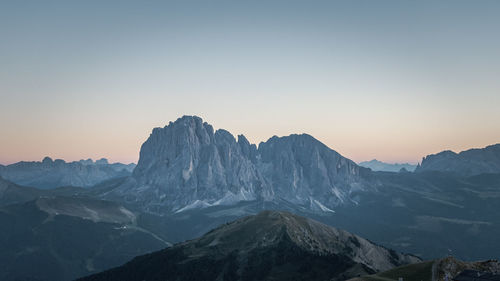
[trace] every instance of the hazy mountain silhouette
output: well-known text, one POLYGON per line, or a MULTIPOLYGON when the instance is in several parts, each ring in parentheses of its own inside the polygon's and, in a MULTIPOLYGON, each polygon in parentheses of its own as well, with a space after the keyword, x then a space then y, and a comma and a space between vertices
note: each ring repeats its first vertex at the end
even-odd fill
POLYGON ((66 162, 60 159, 53 160, 46 156, 41 162, 26 162, 24 161, 5 166, 0 165, 0 174, 3 178, 20 185, 47 189, 65 186, 70 186, 89 187, 106 180, 130 175, 135 167, 135 164, 127 164, 115 163, 109 164, 107 160, 103 158, 95 162, 90 159, 71 162, 66 162))
POLYGON ((359 165, 366 168, 370 168, 373 171, 395 172, 399 172, 403 169, 409 172, 413 172, 416 169, 417 165, 413 165, 408 163, 387 163, 374 159, 369 161, 360 162, 359 165))

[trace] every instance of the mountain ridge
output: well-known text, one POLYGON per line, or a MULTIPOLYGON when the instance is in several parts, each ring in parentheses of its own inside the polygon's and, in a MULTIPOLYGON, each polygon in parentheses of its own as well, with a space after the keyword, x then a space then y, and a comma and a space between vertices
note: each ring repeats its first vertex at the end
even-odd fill
POLYGON ((403 171, 405 170, 409 172, 413 172, 416 169, 417 165, 415 165, 408 163, 388 163, 375 159, 371 159, 373 160, 360 162, 357 164, 363 167, 369 168, 373 171, 394 172, 398 172, 403 171))
POLYGON ((23 161, 4 166, 0 166, 0 176, 10 181, 23 186, 30 186, 42 189, 49 189, 66 186, 89 187, 93 186, 103 181, 111 179, 130 175, 135 167, 135 164, 110 163, 104 158, 94 161, 90 159, 68 162, 61 159, 54 160, 50 157, 46 157, 41 161, 23 161))

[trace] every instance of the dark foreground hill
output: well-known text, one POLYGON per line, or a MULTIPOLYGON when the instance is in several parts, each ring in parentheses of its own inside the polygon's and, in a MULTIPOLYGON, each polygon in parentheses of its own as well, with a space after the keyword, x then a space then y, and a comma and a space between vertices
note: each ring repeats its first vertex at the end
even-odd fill
POLYGON ((362 238, 344 231, 336 229, 312 220, 285 212, 265 211, 256 215, 243 218, 221 226, 196 239, 182 243, 158 252, 137 257, 125 265, 94 275, 79 280, 83 281, 144 280, 152 281, 157 280, 345 280, 349 278, 390 269, 400 265, 417 262, 420 260, 414 256, 400 254, 372 243, 362 238))

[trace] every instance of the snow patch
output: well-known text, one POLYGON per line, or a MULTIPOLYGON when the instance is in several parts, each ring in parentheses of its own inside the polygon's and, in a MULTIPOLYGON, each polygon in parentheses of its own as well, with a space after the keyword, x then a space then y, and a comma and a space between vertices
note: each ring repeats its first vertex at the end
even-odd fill
POLYGON ((335 211, 325 206, 317 200, 312 198, 313 197, 309 197, 310 203, 311 205, 311 209, 315 209, 313 205, 313 204, 321 210, 321 211, 326 212, 330 212, 335 213, 335 211))
POLYGON ((177 213, 178 213, 192 209, 199 209, 209 207, 213 205, 204 201, 198 200, 197 200, 190 204, 189 204, 182 208, 174 212, 177 213))
POLYGON ((335 213, 335 211, 331 209, 328 208, 319 202, 320 201, 315 200, 314 201, 319 207, 322 211, 326 212, 330 212, 335 213))
POLYGON ((125 208, 121 206, 119 207, 119 211, 126 215, 131 221, 135 221, 136 220, 136 216, 132 212, 125 208))
POLYGON ((341 193, 338 189, 337 187, 334 187, 331 189, 334 194, 342 203, 344 202, 343 197, 341 193))
POLYGON ((191 158, 188 170, 182 170, 182 174, 184 181, 185 181, 189 180, 193 171, 193 162, 191 158))
POLYGON ((223 197, 212 204, 212 206, 221 205, 232 205, 237 203, 241 201, 250 201, 255 199, 255 196, 252 194, 253 193, 242 188, 238 194, 235 194, 229 191, 227 191, 223 197))

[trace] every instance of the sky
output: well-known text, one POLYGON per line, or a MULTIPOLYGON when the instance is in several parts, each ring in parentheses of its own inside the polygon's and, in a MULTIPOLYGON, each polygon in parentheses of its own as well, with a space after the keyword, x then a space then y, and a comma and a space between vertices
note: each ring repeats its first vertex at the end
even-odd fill
POLYGON ((457 151, 500 143, 500 1, 357 1, 106 1, 10 1, 0 0, 0 163, 41 160, 45 156, 72 160, 107 157, 110 161, 137 162, 140 147, 154 127, 162 127, 184 115, 198 115, 216 128, 223 128, 236 135, 243 134, 252 142, 257 144, 275 135, 282 136, 294 133, 308 133, 353 161, 376 159, 388 162, 418 162, 426 155, 448 149, 457 151))

